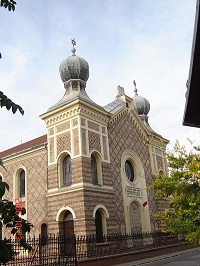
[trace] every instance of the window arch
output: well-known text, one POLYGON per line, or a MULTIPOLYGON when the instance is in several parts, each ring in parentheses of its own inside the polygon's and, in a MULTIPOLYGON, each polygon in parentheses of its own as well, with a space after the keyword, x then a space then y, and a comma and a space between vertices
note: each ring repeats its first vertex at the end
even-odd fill
POLYGON ((22 170, 21 171, 19 174, 19 197, 25 197, 26 196, 25 193, 26 195, 25 190, 25 172, 26 171, 22 170))
POLYGON ((91 155, 91 171, 92 183, 95 185, 103 185, 102 174, 102 172, 101 157, 98 152, 93 152, 91 155))

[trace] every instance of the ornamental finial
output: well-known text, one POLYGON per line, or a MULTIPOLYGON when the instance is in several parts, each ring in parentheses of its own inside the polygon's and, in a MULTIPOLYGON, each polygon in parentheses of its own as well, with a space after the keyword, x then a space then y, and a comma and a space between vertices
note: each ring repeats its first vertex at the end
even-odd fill
POLYGON ((71 42, 73 46, 72 50, 71 50, 73 55, 75 55, 76 50, 74 46, 76 45, 76 42, 74 38, 71 40, 71 42))
POLYGON ((134 91, 136 96, 137 95, 138 95, 137 91, 138 91, 136 87, 136 83, 134 79, 133 84, 135 88, 134 91))

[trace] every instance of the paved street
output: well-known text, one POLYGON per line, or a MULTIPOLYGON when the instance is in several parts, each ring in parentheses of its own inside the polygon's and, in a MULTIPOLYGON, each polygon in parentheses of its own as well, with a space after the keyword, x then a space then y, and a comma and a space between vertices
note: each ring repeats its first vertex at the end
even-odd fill
POLYGON ((134 262, 130 262, 122 264, 116 265, 117 266, 141 266, 145 265, 152 266, 200 266, 200 248, 195 248, 195 249, 178 252, 164 255, 142 260, 139 260, 134 262))

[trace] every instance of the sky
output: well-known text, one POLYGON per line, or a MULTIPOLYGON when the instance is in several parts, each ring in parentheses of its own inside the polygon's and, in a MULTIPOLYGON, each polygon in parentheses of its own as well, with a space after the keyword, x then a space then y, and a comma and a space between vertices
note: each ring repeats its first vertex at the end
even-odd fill
POLYGON ((196 0, 75 0, 62 0, 56 1, 48 0, 17 0, 16 12, 10 12, 4 8, 0 8, 0 51, 2 55, 0 62, 0 89, 13 101, 23 107, 25 112, 24 117, 18 112, 14 115, 3 107, 0 111, 1 124, 0 131, 0 151, 10 148, 47 133, 45 123, 38 117, 60 100, 64 94, 64 87, 59 74, 59 65, 66 58, 71 55, 71 39, 76 38, 76 55, 86 59, 90 68, 90 75, 87 83, 86 92, 93 101, 100 105, 104 106, 113 101, 117 94, 117 85, 124 87, 126 96, 134 97, 133 79, 137 83, 138 94, 146 98, 150 102, 151 108, 149 114, 149 124, 155 131, 170 141, 169 150, 177 139, 183 145, 190 147, 188 138, 196 144, 200 144, 199 137, 200 128, 187 127, 182 125, 185 103, 186 83, 188 78, 193 36, 196 5, 196 0))

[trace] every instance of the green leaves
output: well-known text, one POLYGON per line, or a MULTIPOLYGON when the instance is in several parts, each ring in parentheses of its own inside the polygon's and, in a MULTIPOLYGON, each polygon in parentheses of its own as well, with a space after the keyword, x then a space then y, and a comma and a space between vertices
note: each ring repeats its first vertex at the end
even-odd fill
MULTIPOLYGON (((13 202, 6 199, 1 200, 7 190, 9 190, 9 185, 5 182, 0 182, 0 227, 4 226, 8 229, 10 229, 10 233, 14 235, 19 232, 22 234, 29 233, 33 225, 26 220, 21 217, 22 214, 22 216, 26 213, 26 209, 22 207, 20 214, 18 216, 18 212, 16 212, 16 208, 18 211, 18 208, 13 202), (17 225, 21 225, 20 227, 17 225)), ((13 248, 11 244, 9 244, 9 241, 5 240, 4 241, 0 240, 0 264, 5 263, 12 259, 15 255, 13 248)), ((27 244, 25 239, 21 238, 23 239, 20 239, 20 245, 27 250, 31 250, 31 246, 27 244)))
POLYGON ((1 107, 6 107, 7 110, 10 110, 11 109, 14 115, 18 109, 19 111, 22 115, 24 115, 24 111, 21 106, 18 105, 13 102, 12 101, 12 100, 7 97, 1 90, 0 93, 0 107, 3 108, 1 107))
POLYGON ((0 6, 5 8, 9 10, 10 12, 11 10, 14 11, 15 10, 15 6, 17 3, 13 0, 0 0, 0 6))
POLYGON ((6 188, 9 192, 9 185, 5 182, 0 182, 0 198, 4 196, 3 195, 5 194, 6 188))
POLYGON ((177 233, 180 233, 186 236, 186 239, 193 243, 200 243, 200 153, 200 149, 195 146, 192 152, 187 152, 185 148, 180 146, 178 142, 177 142, 174 147, 173 151, 167 154, 168 164, 169 164, 170 176, 159 176, 150 187, 150 189, 154 190, 156 198, 160 200, 165 200, 165 205, 162 211, 156 215, 160 220, 164 221, 167 228, 167 230, 177 233))

